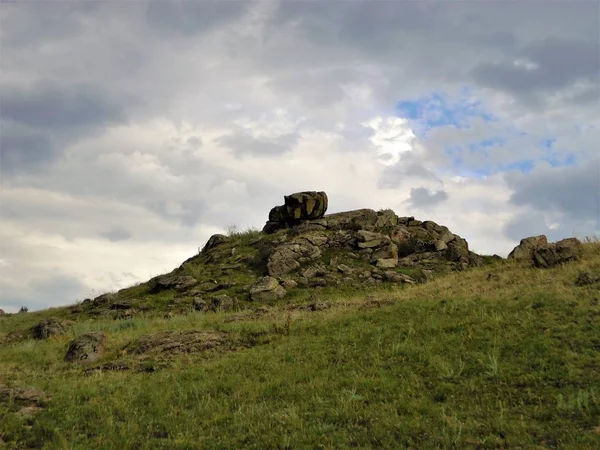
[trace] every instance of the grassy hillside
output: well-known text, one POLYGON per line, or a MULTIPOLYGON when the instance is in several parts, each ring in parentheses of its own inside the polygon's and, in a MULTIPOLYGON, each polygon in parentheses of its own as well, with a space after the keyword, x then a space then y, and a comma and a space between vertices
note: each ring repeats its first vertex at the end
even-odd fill
MULTIPOLYGON (((322 289, 297 295, 292 304, 287 298, 270 307, 229 313, 192 313, 170 317, 143 315, 124 320, 78 320, 66 335, 43 341, 25 340, 0 344, 0 385, 39 388, 49 396, 35 413, 27 414, 13 398, 0 399, 0 447, 76 449, 103 448, 227 449, 368 448, 600 448, 600 282, 579 286, 575 281, 582 270, 600 275, 600 244, 586 244, 584 260, 550 270, 533 269, 524 264, 501 261, 481 268, 450 274, 423 285, 376 287, 363 291, 352 289, 322 289), (104 331, 108 337, 107 352, 99 362, 87 364, 63 363, 68 340, 87 331, 104 331)), ((67 314, 64 309, 0 317, 0 340, 39 321, 41 317, 67 314)))

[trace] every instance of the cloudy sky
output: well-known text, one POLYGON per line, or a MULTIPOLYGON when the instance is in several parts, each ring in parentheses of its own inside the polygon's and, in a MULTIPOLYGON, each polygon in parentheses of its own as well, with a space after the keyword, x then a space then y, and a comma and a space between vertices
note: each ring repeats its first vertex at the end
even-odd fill
POLYGON ((282 203, 285 194, 303 190, 326 190, 331 212, 360 208, 392 208, 399 214, 437 221, 466 238, 475 252, 505 255, 525 236, 544 233, 553 240, 571 236, 600 235, 600 4, 596 1, 263 1, 117 1, 3 2, 0 6, 0 153, 0 308, 10 312, 25 304, 31 309, 68 304, 168 272, 197 251, 210 236, 231 226, 262 228, 271 207, 282 203))

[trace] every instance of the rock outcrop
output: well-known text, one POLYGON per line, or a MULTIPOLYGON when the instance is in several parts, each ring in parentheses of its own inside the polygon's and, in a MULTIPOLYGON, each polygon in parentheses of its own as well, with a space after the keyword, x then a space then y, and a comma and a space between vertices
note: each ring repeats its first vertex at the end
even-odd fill
POLYGON ((81 335, 70 342, 65 357, 65 362, 93 362, 99 359, 104 352, 104 347, 106 340, 105 334, 98 332, 92 332, 81 335))
POLYGON ((577 260, 581 256, 582 250, 582 244, 577 238, 567 238, 555 243, 542 245, 535 248, 532 253, 533 262, 536 267, 545 268, 549 268, 564 263, 577 260))
POLYGON ((143 312, 143 307, 128 299, 149 295, 174 293, 167 306, 168 310, 227 311, 238 308, 239 301, 272 302, 285 296, 290 290, 345 286, 362 287, 383 283, 410 284, 427 281, 436 275, 483 264, 483 259, 469 250, 467 241, 444 226, 431 221, 421 221, 411 217, 399 217, 391 209, 382 210, 362 209, 325 215, 328 196, 323 192, 303 192, 285 196, 285 205, 272 208, 264 232, 254 231, 227 236, 213 235, 199 253, 168 274, 155 277, 144 285, 97 298, 81 306, 93 311, 89 313, 102 314, 120 303, 129 304, 143 312))
POLYGON ((284 205, 275 207, 270 211, 268 220, 263 230, 266 233, 271 233, 279 229, 295 225, 304 220, 312 220, 321 218, 326 212, 328 205, 328 199, 325 192, 307 191, 292 194, 284 197, 284 205))
POLYGON ((514 248, 508 256, 508 259, 512 260, 532 262, 534 266, 541 268, 547 268, 571 261, 577 260, 581 256, 582 248, 581 242, 575 238, 569 238, 553 243, 548 243, 547 239, 545 235, 540 235, 522 239, 519 245, 514 248))
POLYGON ((531 260, 533 251, 538 247, 548 244, 547 239, 545 235, 539 235, 525 238, 520 241, 519 245, 514 248, 509 254, 507 259, 511 260, 531 260))
POLYGON ((55 318, 48 318, 39 322, 38 324, 31 328, 31 334, 34 339, 41 340, 46 339, 52 336, 57 336, 66 333, 68 329, 74 322, 66 320, 62 320, 55 318))

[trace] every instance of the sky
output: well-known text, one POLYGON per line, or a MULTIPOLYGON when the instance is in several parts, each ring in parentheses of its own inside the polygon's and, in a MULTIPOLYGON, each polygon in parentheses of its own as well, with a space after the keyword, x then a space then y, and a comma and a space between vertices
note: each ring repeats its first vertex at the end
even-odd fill
POLYGON ((283 195, 306 190, 327 191, 330 213, 361 208, 392 208, 398 215, 436 221, 465 238, 476 253, 507 255, 521 238, 545 233, 552 242, 566 237, 600 235, 600 3, 596 1, 271 1, 69 1, 3 1, 0 5, 0 308, 10 313, 25 305, 31 310, 70 304, 169 272, 198 251, 212 234, 263 226, 272 207, 283 203, 283 195))

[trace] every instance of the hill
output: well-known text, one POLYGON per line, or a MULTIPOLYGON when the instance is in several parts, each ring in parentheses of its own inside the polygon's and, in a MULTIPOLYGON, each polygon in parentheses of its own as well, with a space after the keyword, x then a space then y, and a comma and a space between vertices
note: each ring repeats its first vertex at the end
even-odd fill
MULTIPOLYGON (((0 444, 7 448, 388 448, 599 448, 600 438, 600 243, 585 243, 576 258, 549 268, 535 267, 530 258, 487 258, 472 254, 454 234, 463 252, 435 248, 445 231, 441 226, 394 216, 386 211, 363 210, 305 219, 279 221, 280 229, 268 223, 265 231, 211 238, 203 250, 171 273, 134 287, 68 307, 0 317, 0 444), (295 252, 294 263, 279 264, 286 249, 302 248, 302 240, 320 251, 295 252), (395 266, 382 268, 379 259, 394 259, 394 245, 399 249, 395 266), (322 240, 311 243, 307 236, 325 236, 328 248, 322 240)), ((543 249, 539 256, 567 254, 535 238, 520 245, 543 249)))

